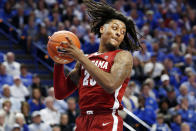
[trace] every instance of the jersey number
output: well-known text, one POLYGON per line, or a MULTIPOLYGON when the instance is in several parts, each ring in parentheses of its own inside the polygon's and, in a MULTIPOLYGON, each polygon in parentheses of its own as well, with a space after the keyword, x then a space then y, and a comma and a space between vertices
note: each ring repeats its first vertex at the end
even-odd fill
POLYGON ((93 86, 97 83, 96 82, 94 79, 91 78, 90 80, 90 75, 85 69, 84 73, 83 86, 90 86, 88 85, 93 86))

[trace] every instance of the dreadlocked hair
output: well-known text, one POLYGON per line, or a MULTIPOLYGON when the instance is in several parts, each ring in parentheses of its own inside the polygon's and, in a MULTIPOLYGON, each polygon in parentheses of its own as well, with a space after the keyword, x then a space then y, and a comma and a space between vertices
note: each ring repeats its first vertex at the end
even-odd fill
POLYGON ((141 46, 138 39, 136 30, 134 22, 129 18, 125 16, 120 12, 119 12, 110 6, 106 3, 102 1, 103 2, 96 2, 93 0, 84 0, 84 2, 87 8, 88 15, 89 15, 91 19, 91 24, 90 22, 91 27, 91 31, 98 35, 99 38, 101 35, 100 31, 100 27, 104 25, 106 23, 113 19, 117 19, 120 20, 125 23, 126 27, 126 33, 124 39, 120 45, 120 49, 129 50, 133 51, 137 50, 142 47, 141 46))

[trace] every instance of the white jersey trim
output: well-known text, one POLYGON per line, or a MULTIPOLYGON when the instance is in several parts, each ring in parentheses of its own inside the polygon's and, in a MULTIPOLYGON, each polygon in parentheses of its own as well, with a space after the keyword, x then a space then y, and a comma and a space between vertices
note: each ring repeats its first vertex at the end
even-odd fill
POLYGON ((121 89, 122 85, 120 87, 116 89, 114 96, 115 99, 114 104, 112 110, 113 108, 113 112, 112 115, 114 120, 113 127, 112 131, 117 131, 118 125, 118 117, 114 114, 116 113, 116 109, 118 109, 120 105, 119 100, 118 102, 118 97, 120 89, 121 89))
POLYGON ((121 89, 122 85, 118 88, 117 88, 114 95, 115 99, 114 104, 112 109, 118 109, 120 105, 120 104, 117 97, 118 97, 120 89, 121 89))
POLYGON ((113 125, 112 131, 117 131, 118 127, 118 117, 115 115, 116 111, 114 110, 112 114, 114 120, 113 125))

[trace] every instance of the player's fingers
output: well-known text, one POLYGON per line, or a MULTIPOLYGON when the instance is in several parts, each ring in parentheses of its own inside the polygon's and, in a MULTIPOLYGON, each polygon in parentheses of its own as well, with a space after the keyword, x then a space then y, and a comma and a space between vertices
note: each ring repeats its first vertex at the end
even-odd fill
POLYGON ((62 46, 64 45, 69 46, 70 45, 69 42, 65 41, 63 41, 59 44, 62 46))
POLYGON ((61 46, 60 46, 58 47, 57 48, 57 52, 60 53, 66 53, 67 51, 65 50, 67 49, 61 46))
POLYGON ((68 37, 67 36, 65 37, 69 43, 73 45, 73 41, 68 37))
POLYGON ((73 55, 70 51, 66 50, 67 51, 63 53, 59 53, 58 56, 68 56, 73 57, 73 55))
POLYGON ((48 39, 52 38, 50 37, 52 36, 48 36, 48 39))

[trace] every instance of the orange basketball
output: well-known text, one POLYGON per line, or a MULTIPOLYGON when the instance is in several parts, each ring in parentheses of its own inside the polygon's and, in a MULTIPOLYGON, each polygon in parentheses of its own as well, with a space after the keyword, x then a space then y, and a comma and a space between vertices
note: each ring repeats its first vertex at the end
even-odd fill
POLYGON ((61 44, 62 41, 66 41, 67 43, 67 39, 64 37, 69 37, 78 48, 80 48, 80 42, 77 36, 73 33, 69 31, 57 31, 59 32, 55 32, 49 39, 47 46, 48 53, 50 57, 51 57, 54 62, 61 64, 66 64, 71 63, 74 59, 70 58, 72 57, 66 56, 60 56, 60 54, 57 50, 59 46, 66 48, 66 43, 65 45, 61 44))

